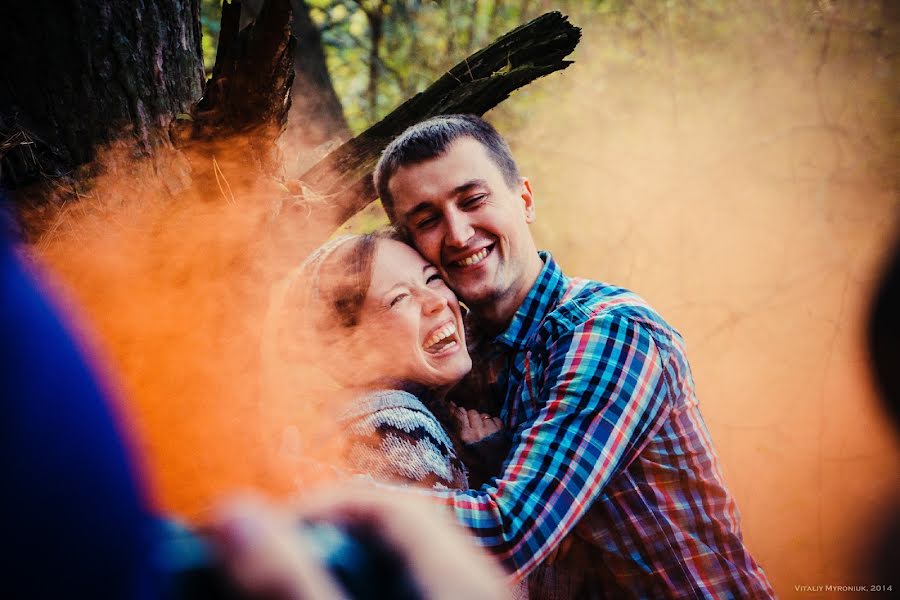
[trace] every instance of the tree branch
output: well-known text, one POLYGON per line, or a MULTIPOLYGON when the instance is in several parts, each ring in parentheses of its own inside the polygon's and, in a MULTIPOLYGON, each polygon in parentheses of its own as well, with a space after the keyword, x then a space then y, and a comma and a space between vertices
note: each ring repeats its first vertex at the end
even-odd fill
POLYGON ((313 191, 321 200, 301 199, 289 214, 302 215, 302 228, 307 229, 310 237, 306 242, 313 246, 325 238, 339 225, 375 199, 371 173, 382 151, 390 141, 409 126, 426 118, 442 114, 467 113, 481 115, 509 97, 512 92, 547 74, 567 68, 573 62, 564 60, 575 48, 580 39, 580 29, 569 23, 567 17, 558 12, 550 12, 504 35, 488 46, 463 60, 425 90, 409 99, 372 127, 337 148, 300 177, 301 183, 313 191))

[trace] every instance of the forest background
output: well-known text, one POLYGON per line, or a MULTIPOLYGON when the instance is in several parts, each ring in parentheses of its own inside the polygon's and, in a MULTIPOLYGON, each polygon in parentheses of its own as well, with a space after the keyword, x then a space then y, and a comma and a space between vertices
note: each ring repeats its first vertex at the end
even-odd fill
MULTIPOLYGON (((533 230, 540 247, 549 248, 567 273, 623 285, 643 295, 686 339, 704 415, 743 516, 745 539, 783 597, 828 597, 796 591, 797 585, 900 583, 859 581, 860 557, 900 488, 900 455, 870 379, 864 332, 870 297, 882 260, 897 231, 900 149, 898 50, 900 11, 891 0, 594 0, 550 2, 543 0, 311 0, 293 3, 319 32, 336 106, 315 119, 316 135, 290 118, 281 142, 285 172, 298 174, 341 141, 366 129, 474 50, 547 10, 560 10, 583 30, 572 66, 521 89, 486 116, 504 134, 535 190, 539 216, 533 230)), ((216 186, 203 212, 176 215, 135 187, 111 209, 109 198, 123 195, 116 169, 122 157, 110 150, 109 168, 78 204, 41 210, 45 226, 34 245, 36 258, 56 277, 112 372, 156 501, 164 509, 195 519, 223 492, 248 486, 281 495, 292 490, 292 460, 271 460, 271 447, 284 458, 305 433, 294 406, 262 406, 244 382, 255 377, 262 308, 247 309, 260 278, 233 278, 232 261, 244 251, 249 229, 238 225, 242 199, 216 186)), ((207 74, 215 61, 221 1, 200 0, 202 48, 207 74)), ((385 222, 377 202, 346 223, 341 230, 365 231, 385 222)))

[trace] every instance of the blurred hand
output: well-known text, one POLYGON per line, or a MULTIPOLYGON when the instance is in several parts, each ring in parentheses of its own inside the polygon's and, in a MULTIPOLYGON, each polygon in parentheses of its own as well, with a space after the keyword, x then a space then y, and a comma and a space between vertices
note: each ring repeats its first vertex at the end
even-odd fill
POLYGON ((336 599, 344 598, 337 584, 320 564, 298 543, 296 523, 297 519, 286 512, 251 497, 228 501, 217 509, 215 518, 211 525, 212 541, 218 552, 224 568, 241 591, 251 596, 269 600, 336 599))
POLYGON ((340 488, 305 501, 300 510, 302 518, 347 524, 359 523, 368 525, 408 566, 424 597, 433 600, 451 600, 461 598, 483 600, 507 598, 509 594, 504 574, 493 558, 473 543, 466 531, 450 519, 449 514, 423 499, 363 485, 353 485, 340 488))
POLYGON ((255 501, 243 500, 229 503, 220 509, 217 521, 213 524, 214 542, 220 550, 225 568, 244 591, 272 600, 319 599, 343 598, 336 582, 297 542, 295 525, 298 518, 348 525, 355 524, 364 525, 381 538, 405 564, 424 598, 438 600, 464 598, 491 600, 509 597, 503 574, 494 560, 478 547, 442 512, 422 499, 365 486, 351 485, 305 498, 298 510, 291 513, 255 501))
POLYGON ((503 428, 502 422, 499 418, 471 409, 467 409, 451 404, 451 411, 459 423, 460 431, 460 436, 464 443, 469 444, 479 441, 503 428))

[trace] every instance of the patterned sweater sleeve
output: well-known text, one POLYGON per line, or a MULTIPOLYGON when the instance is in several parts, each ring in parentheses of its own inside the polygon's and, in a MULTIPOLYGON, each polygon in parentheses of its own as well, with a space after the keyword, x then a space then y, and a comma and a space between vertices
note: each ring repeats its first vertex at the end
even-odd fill
POLYGON ((360 399, 343 418, 349 440, 346 459, 351 471, 370 475, 378 480, 396 482, 431 488, 465 489, 467 485, 465 470, 446 432, 434 416, 419 399, 409 393, 397 390, 388 390, 368 394, 360 399))

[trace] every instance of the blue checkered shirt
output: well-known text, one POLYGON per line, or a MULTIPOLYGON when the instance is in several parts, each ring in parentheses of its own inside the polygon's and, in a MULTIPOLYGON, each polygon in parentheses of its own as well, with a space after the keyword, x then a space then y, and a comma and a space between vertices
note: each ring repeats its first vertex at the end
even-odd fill
POLYGON ((475 491, 427 491, 450 506, 458 521, 470 529, 479 544, 489 549, 518 580, 532 571, 571 533, 589 558, 582 566, 592 582, 591 596, 621 598, 767 598, 775 596, 765 574, 743 545, 738 509, 725 486, 719 462, 700 412, 682 337, 639 297, 623 288, 565 276, 548 253, 540 253, 545 267, 505 331, 474 350, 473 363, 486 365, 497 352, 504 365, 499 370, 500 417, 513 436, 513 445, 500 474, 475 491))

